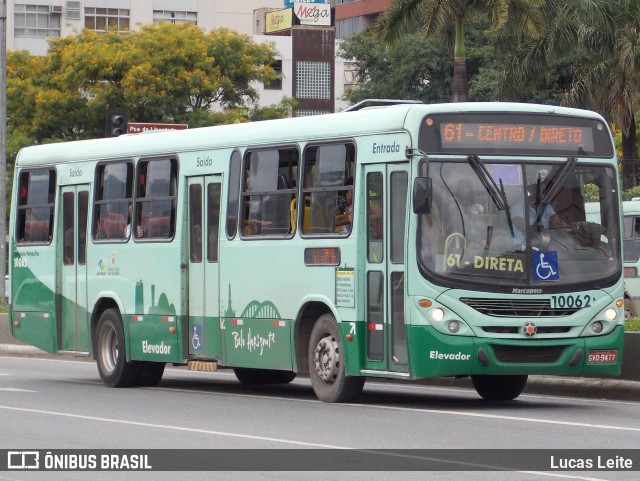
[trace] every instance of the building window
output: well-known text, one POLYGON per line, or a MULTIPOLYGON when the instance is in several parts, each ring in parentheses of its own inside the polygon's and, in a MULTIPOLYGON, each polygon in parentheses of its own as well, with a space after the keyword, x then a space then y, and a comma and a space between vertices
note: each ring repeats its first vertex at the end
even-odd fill
POLYGON ((65 18, 71 20, 79 20, 82 18, 81 14, 81 10, 82 6, 80 1, 66 1, 65 18))
POLYGON ((322 115, 331 113, 331 112, 323 110, 303 109, 299 110, 295 110, 294 112, 294 116, 297 117, 313 116, 318 115, 322 115))
POLYGON ((331 99, 331 65, 329 62, 307 61, 299 61, 296 65, 296 98, 301 99, 331 99))
POLYGON ((153 10, 153 24, 170 23, 174 24, 183 23, 190 23, 197 24, 197 12, 181 11, 153 10))
POLYGON ((101 31, 114 30, 118 32, 128 32, 130 23, 130 12, 128 9, 106 8, 85 7, 85 28, 96 31, 101 31))
POLYGON ((274 70, 276 76, 271 81, 264 84, 264 90, 282 90, 282 80, 283 76, 282 65, 282 60, 277 60, 271 65, 274 70))
POLYGON ((15 27, 14 32, 16 37, 60 37, 61 13, 60 6, 15 4, 14 9, 14 13, 15 27))

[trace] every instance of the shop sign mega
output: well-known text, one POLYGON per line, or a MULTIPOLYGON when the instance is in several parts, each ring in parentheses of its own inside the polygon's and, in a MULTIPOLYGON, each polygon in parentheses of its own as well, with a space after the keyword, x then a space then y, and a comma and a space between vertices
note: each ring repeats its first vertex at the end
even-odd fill
POLYGON ((300 2, 293 2, 293 10, 301 25, 306 25, 331 26, 331 6, 328 4, 324 4, 300 2))

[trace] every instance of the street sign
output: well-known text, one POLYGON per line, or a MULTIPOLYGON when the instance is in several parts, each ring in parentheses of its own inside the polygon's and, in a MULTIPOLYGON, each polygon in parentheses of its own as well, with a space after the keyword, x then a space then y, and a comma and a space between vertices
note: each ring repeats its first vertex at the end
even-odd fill
POLYGON ((137 134, 145 132, 157 131, 170 130, 181 130, 188 129, 188 125, 186 124, 153 123, 141 123, 129 122, 128 127, 127 134, 137 134))

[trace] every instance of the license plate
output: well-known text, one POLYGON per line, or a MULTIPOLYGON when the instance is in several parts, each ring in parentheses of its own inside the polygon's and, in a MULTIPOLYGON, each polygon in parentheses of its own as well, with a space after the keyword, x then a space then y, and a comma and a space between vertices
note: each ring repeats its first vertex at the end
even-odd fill
POLYGON ((618 350, 594 350, 588 352, 588 358, 587 362, 592 364, 603 363, 615 363, 617 360, 618 350))

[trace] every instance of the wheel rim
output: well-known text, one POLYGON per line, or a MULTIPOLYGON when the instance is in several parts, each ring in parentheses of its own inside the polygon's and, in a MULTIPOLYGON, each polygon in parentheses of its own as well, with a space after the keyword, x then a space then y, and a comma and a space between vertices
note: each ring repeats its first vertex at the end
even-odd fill
POLYGON ((335 382, 338 376, 340 364, 339 346, 336 339, 329 332, 325 336, 320 339, 315 349, 314 359, 316 372, 321 380, 327 384, 331 384, 335 382))
POLYGON ((115 370, 116 363, 118 355, 117 335, 115 329, 110 325, 106 325, 102 331, 102 338, 100 354, 103 366, 106 372, 111 373, 115 370))

